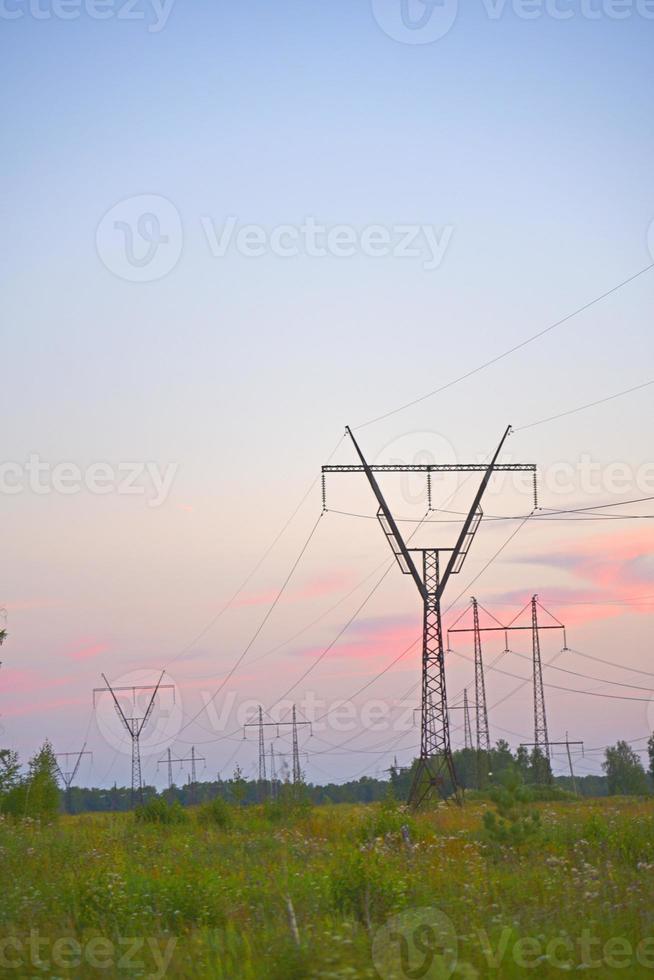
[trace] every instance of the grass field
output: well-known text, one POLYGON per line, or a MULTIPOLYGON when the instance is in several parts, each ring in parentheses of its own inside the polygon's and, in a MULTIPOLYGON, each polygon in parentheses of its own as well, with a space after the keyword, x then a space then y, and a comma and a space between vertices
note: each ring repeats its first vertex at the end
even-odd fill
POLYGON ((67 816, 51 825, 0 820, 0 929, 1 975, 17 977, 161 976, 287 980, 303 977, 345 978, 378 976, 370 949, 379 959, 386 920, 404 913, 394 929, 407 938, 410 959, 401 967, 402 938, 380 974, 387 977, 547 977, 581 971, 591 977, 654 977, 654 804, 647 800, 613 799, 539 804, 540 830, 518 847, 489 841, 481 823, 485 803, 469 803, 462 809, 447 804, 413 817, 394 805, 338 806, 291 810, 278 805, 232 809, 220 818, 226 827, 193 813, 178 825, 138 823, 132 814, 67 816), (418 913, 406 913, 427 906, 447 915, 458 938, 458 963, 455 969, 451 952, 429 957, 428 933, 410 935, 418 913))

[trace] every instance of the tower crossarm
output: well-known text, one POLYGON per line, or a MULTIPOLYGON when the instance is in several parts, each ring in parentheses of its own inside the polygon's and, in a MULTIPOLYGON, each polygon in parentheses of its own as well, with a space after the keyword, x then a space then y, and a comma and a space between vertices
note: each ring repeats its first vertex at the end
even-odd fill
MULTIPOLYGON (((488 464, 370 464, 367 469, 373 473, 400 473, 477 472, 485 472, 488 468, 488 464)), ((537 473, 537 464, 524 464, 520 463, 510 464, 500 464, 496 463, 493 467, 493 472, 524 472, 537 473)), ((349 465, 337 465, 329 464, 322 467, 322 473, 352 473, 367 472, 366 468, 362 465, 353 464, 349 465)))

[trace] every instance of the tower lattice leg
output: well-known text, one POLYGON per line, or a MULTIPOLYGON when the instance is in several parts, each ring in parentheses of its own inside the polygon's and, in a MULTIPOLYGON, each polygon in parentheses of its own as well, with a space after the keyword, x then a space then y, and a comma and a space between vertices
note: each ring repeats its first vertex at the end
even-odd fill
POLYGON ((460 789, 455 770, 451 749, 446 693, 444 654, 441 619, 440 601, 438 597, 439 575, 439 556, 437 550, 426 550, 423 554, 423 579, 428 594, 424 604, 422 670, 421 737, 420 757, 417 764, 409 797, 409 803, 414 807, 418 807, 436 792, 443 797, 445 786, 444 774, 448 775, 455 794, 460 800, 460 789))
POLYGON ((138 734, 132 734, 132 775, 131 798, 132 808, 137 802, 143 804, 142 778, 141 772, 140 743, 138 734))

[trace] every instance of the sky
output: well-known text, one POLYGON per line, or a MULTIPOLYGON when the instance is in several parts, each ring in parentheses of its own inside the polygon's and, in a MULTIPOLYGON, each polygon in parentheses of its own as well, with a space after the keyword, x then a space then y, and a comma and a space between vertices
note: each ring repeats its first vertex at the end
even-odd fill
MULTIPOLYGON (((2 0, 3 224, 3 440, 0 462, 3 556, 0 592, 8 633, 0 670, 0 740, 27 760, 47 736, 60 753, 88 746, 79 781, 100 787, 129 780, 129 748, 107 695, 94 687, 151 685, 168 669, 143 745, 145 779, 164 786, 163 756, 203 755, 202 778, 256 771, 256 730, 243 728, 261 703, 269 721, 288 720, 293 700, 302 714, 307 776, 316 783, 375 774, 415 753, 421 607, 415 585, 393 563, 362 475, 330 474, 321 517, 320 465, 355 461, 346 423, 374 462, 481 462, 512 425, 501 459, 539 465, 539 507, 558 510, 613 505, 590 516, 484 521, 464 566, 444 596, 446 626, 463 612, 471 594, 504 623, 534 595, 568 628, 566 653, 557 631, 543 632, 547 708, 550 736, 585 740, 579 772, 600 771, 601 747, 620 738, 644 740, 651 728, 652 521, 622 518, 654 513, 654 503, 614 504, 654 495, 651 429, 653 386, 537 426, 540 421, 651 381, 653 270, 611 291, 654 262, 652 5, 645 0, 564 0, 425 4, 421 1, 226 3, 137 0, 2 0), (508 356, 409 407, 399 409, 516 347, 508 356)), ((484 636, 491 736, 531 742, 530 635, 525 631, 502 659, 502 635, 484 636)), ((422 546, 451 547, 475 482, 434 479, 432 526, 401 524, 422 546)), ((526 518, 533 506, 530 484, 496 475, 483 504, 489 518, 526 518)), ((419 523, 427 509, 424 477, 388 477, 383 486, 397 515, 419 523)), ((461 634, 447 658, 448 697, 454 707, 473 686, 470 638, 461 634)), ((289 726, 281 724, 274 751, 289 751, 289 726)), ((461 712, 452 712, 453 743, 462 744, 461 712)))

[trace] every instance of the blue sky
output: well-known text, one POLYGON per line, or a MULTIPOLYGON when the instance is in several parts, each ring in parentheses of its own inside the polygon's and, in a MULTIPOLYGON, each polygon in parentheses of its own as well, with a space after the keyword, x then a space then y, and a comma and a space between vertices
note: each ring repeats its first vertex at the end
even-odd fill
MULTIPOLYGON (((144 494, 3 494, 3 571, 0 604, 7 605, 11 638, 2 653, 17 701, 1 695, 5 737, 26 756, 46 733, 65 749, 80 739, 101 669, 115 678, 145 664, 149 669, 187 645, 235 590, 300 497, 343 431, 444 383, 572 311, 651 262, 647 232, 654 217, 651 43, 654 23, 635 5, 618 21, 606 0, 592 20, 574 3, 570 20, 522 18, 511 5, 495 20, 481 2, 465 5, 447 34, 431 43, 402 43, 381 28, 398 22, 394 0, 382 3, 174 3, 161 31, 153 8, 141 3, 142 20, 125 20, 123 0, 107 5, 108 19, 95 21, 82 6, 76 19, 62 20, 45 0, 37 8, 6 1, 2 16, 2 84, 5 126, 3 381, 0 397, 6 419, 2 459, 22 463, 30 454, 79 466, 146 461, 176 468, 172 489, 160 507, 149 507, 144 494), (205 227, 220 231, 231 217, 241 227, 300 229, 307 220, 352 229, 358 240, 369 227, 429 226, 447 244, 438 268, 425 269, 425 245, 417 257, 277 255, 211 254, 205 227), (180 224, 169 243, 177 258, 169 272, 149 282, 132 281, 110 269, 123 241, 102 231, 145 198, 165 199, 180 224)), ((546 337, 447 392, 361 431, 363 447, 375 458, 448 443, 458 459, 484 457, 509 422, 520 426, 650 379, 652 275, 646 275, 546 337)), ((601 465, 597 492, 577 483, 544 501, 553 507, 644 497, 650 453, 651 388, 624 399, 511 437, 510 452, 549 469, 588 458, 601 465), (618 462, 630 472, 621 494, 608 487, 601 474, 618 462)), ((328 515, 307 558, 303 599, 283 605, 270 625, 270 647, 302 627, 386 556, 373 525, 328 515)), ((616 562, 624 561, 624 524, 528 526, 479 589, 498 596, 564 586, 548 564, 523 570, 528 554, 577 554, 608 547, 599 533, 616 535, 616 562)), ((330 641, 349 608, 345 603, 281 657, 271 656, 239 681, 241 694, 265 701, 293 682, 302 654, 330 641)), ((258 622, 246 603, 206 632, 198 646, 198 662, 174 678, 181 686, 197 677, 222 677, 258 622)), ((647 663, 646 616, 580 622, 578 644, 609 655, 626 629, 635 666, 647 663)), ((606 717, 575 701, 579 727, 595 744, 648 731, 646 706, 615 702, 606 717)), ((254 596, 273 594, 317 515, 313 496, 250 585, 254 596)), ((406 616, 417 615, 414 595, 391 574, 365 615, 389 614, 389 643, 374 640, 389 658, 406 616)), ((348 696, 371 665, 367 656, 328 658, 314 681, 332 698, 348 696)), ((516 712, 529 733, 529 703, 523 691, 495 720, 512 730, 516 712)), ((503 539, 491 526, 469 561, 472 576, 503 539)), ((337 493, 344 509, 372 509, 363 487, 337 493)), ((389 698, 410 685, 416 662, 379 688, 389 698)), ((515 513, 518 496, 493 496, 488 512, 515 513)), ((551 694, 556 730, 569 724, 561 696, 551 694)), ((113 758, 97 734, 98 781, 113 758)), ((454 686, 466 684, 465 668, 452 666, 454 686)), ((225 763, 223 746, 214 746, 214 769, 225 763)), ((353 774, 367 762, 362 754, 347 762, 353 774)), ((339 776, 337 756, 323 764, 339 776)), ((589 583, 565 579, 571 591, 589 583)))

